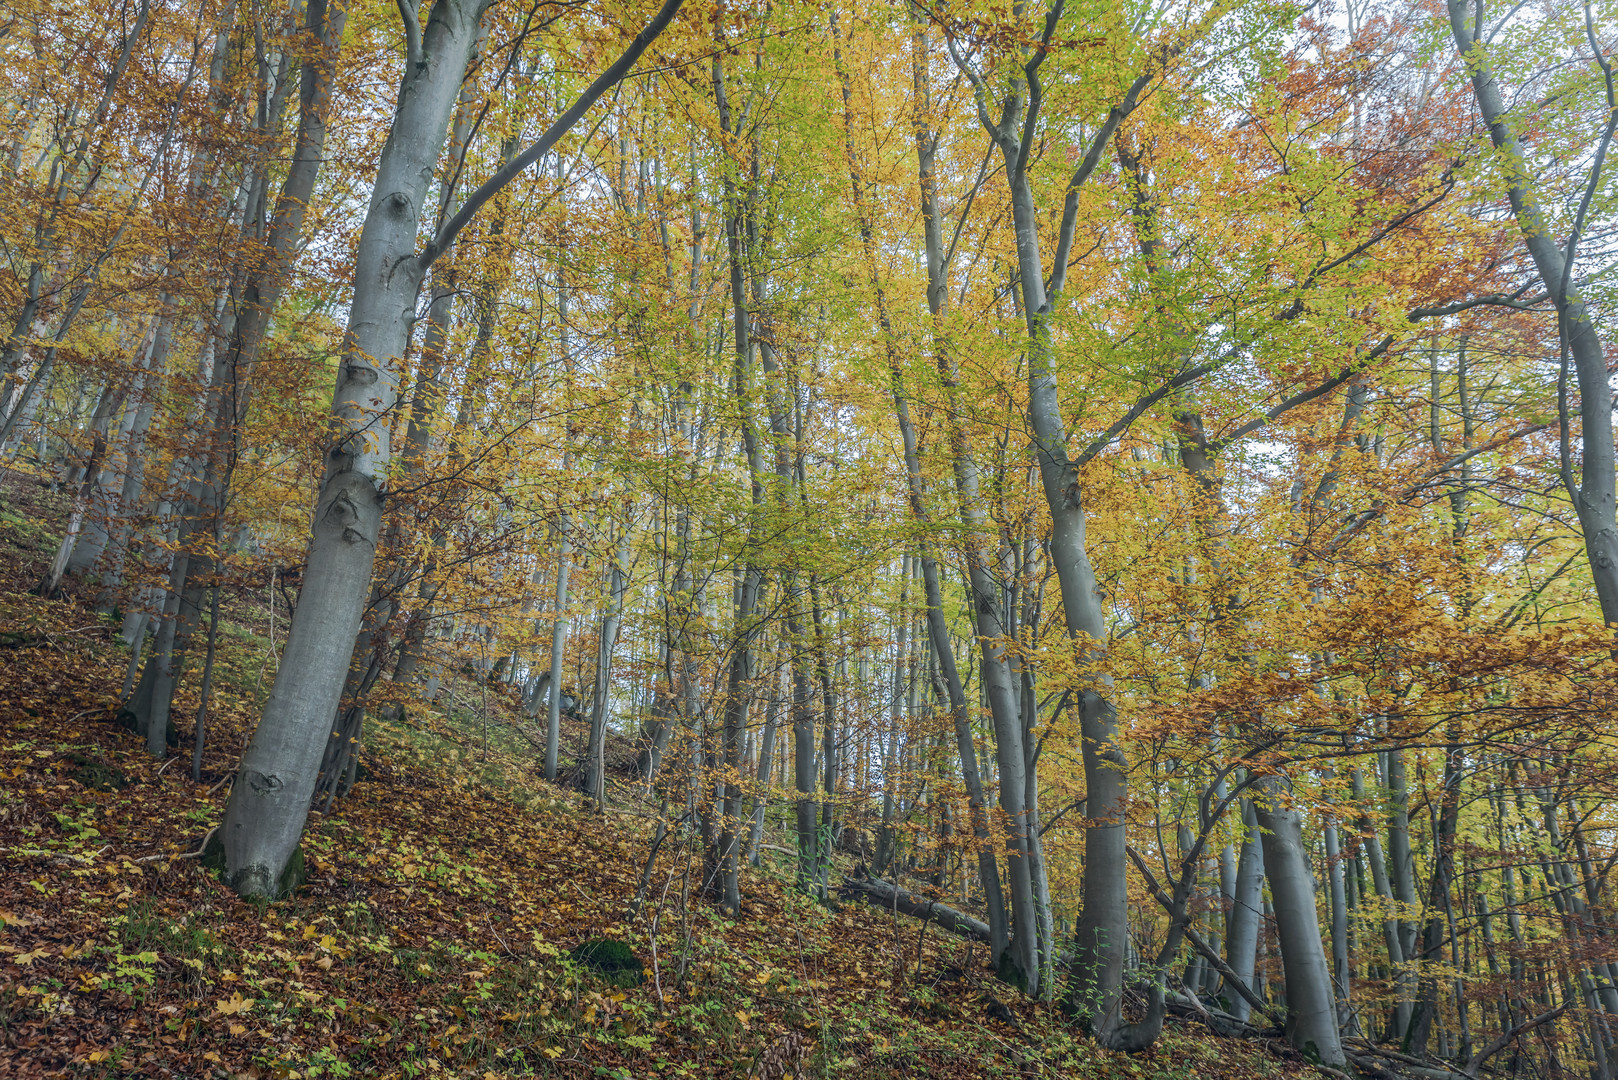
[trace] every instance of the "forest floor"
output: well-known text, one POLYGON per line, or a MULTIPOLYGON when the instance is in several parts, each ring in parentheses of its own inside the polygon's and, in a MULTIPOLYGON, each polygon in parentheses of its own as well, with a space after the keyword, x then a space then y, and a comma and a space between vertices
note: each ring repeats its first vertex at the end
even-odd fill
MULTIPOLYGON (((1173 1021, 1153 1052, 1129 1057, 1099 1050, 1052 1007, 1030 1002, 991 977, 984 949, 860 904, 817 904, 794 891, 782 867, 748 869, 741 917, 726 921, 691 891, 694 862, 689 848, 669 842, 654 862, 642 908, 630 913, 653 837, 655 812, 626 797, 599 815, 570 791, 540 781, 513 730, 511 703, 493 692, 454 721, 416 709, 407 723, 370 729, 364 779, 304 836, 309 881, 286 901, 260 905, 238 899, 192 856, 223 812, 230 774, 274 674, 263 609, 223 625, 201 780, 190 779, 190 732, 165 762, 148 757, 138 737, 110 723, 129 657, 111 620, 93 614, 83 593, 48 602, 30 594, 59 538, 64 502, 15 472, 0 482, 0 1077, 778 1077, 777 1064, 800 1055, 804 1077, 1105 1077, 1127 1079, 1290 1077, 1308 1070, 1278 1042, 1230 1041, 1173 1021), (625 942, 647 967, 640 986, 613 987, 568 955, 580 943, 605 937, 625 942)), ((175 706, 184 730, 197 708, 194 673, 175 706)))

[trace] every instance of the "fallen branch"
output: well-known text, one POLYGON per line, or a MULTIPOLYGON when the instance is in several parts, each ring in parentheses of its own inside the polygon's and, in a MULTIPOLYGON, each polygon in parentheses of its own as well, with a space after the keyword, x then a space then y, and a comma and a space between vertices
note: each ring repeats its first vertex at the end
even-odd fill
POLYGON ((168 859, 172 861, 200 858, 206 851, 210 842, 220 826, 216 825, 207 832, 198 850, 176 854, 159 854, 137 858, 132 861, 138 863, 145 863, 168 859))
POLYGON ((846 900, 861 896, 874 907, 937 923, 945 929, 970 940, 989 942, 991 938, 988 924, 957 910, 928 899, 919 897, 891 883, 875 878, 845 878, 839 892, 846 900))
POLYGON ((92 855, 88 856, 67 852, 28 847, 0 848, 0 854, 13 854, 26 857, 45 858, 58 865, 73 863, 85 866, 93 865, 96 858, 108 851, 112 845, 106 845, 92 855))
MULTIPOLYGON (((1268 1018, 1278 1026, 1284 1026, 1284 1020, 1276 1015, 1267 1003, 1255 993, 1251 989, 1200 936, 1188 923, 1185 927, 1186 937, 1197 951, 1248 1004, 1268 1018)), ((1132 848, 1126 848, 1127 853, 1143 876, 1154 897, 1172 916, 1175 910, 1173 899, 1164 892, 1142 857, 1132 848)))
POLYGON ((1166 1005, 1177 1014, 1199 1020, 1213 1033, 1222 1037, 1243 1038, 1256 1038, 1270 1033, 1262 1027, 1243 1020, 1223 1010, 1206 1005, 1197 995, 1183 991, 1166 993, 1165 998, 1166 1005))
POLYGON ((1344 1040, 1345 1044, 1351 1043, 1364 1052, 1360 1054, 1349 1052, 1350 1060, 1363 1070, 1372 1072, 1375 1063, 1364 1057, 1365 1053, 1400 1066, 1398 1070, 1386 1069, 1399 1075, 1420 1077, 1424 1080, 1468 1080, 1467 1074, 1424 1060, 1378 1046, 1363 1038, 1351 1037, 1344 1040))
POLYGON ((1476 1077, 1480 1068, 1485 1061, 1508 1046, 1521 1035, 1556 1018, 1566 1010, 1568 1004, 1563 1005, 1522 1022, 1503 1034, 1472 1056, 1462 1071, 1468 1076, 1476 1077))

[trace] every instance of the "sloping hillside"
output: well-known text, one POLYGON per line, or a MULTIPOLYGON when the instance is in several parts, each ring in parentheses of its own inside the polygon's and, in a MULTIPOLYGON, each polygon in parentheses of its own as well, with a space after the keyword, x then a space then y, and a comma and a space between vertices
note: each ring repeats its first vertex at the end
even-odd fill
MULTIPOLYGON (((1199 1028, 1174 1028, 1148 1057, 1110 1055, 1072 1032, 1054 1009, 1029 1003, 991 978, 984 949, 859 904, 826 906, 801 897, 768 865, 747 874, 743 917, 722 922, 694 891, 701 853, 673 832, 646 872, 659 807, 627 789, 604 816, 537 779, 498 694, 480 716, 411 715, 406 724, 372 731, 362 780, 306 837, 308 881, 291 900, 255 907, 225 890, 195 854, 222 812, 234 759, 250 730, 269 642, 240 625, 223 634, 201 780, 190 778, 190 735, 161 763, 110 719, 128 658, 111 624, 76 600, 44 601, 26 592, 50 537, 30 517, 53 509, 36 491, 20 512, 14 480, 2 529, 8 562, 0 609, 0 954, 0 1075, 244 1077, 779 1076, 798 1060, 805 1076, 1249 1077, 1289 1075, 1300 1067, 1259 1044, 1217 1039, 1199 1028), (598 938, 622 942, 644 966, 644 981, 621 986, 572 957, 572 949, 598 938), (645 904, 633 907, 645 871, 645 904)), ((193 685, 176 712, 185 728, 196 710, 193 685)))

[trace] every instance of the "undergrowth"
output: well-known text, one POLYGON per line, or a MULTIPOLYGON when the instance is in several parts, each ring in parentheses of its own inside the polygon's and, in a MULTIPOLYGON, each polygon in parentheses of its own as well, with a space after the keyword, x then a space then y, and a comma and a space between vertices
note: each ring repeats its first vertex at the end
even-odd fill
MULTIPOLYGON (((630 914, 658 809, 628 783, 605 814, 535 776, 532 735, 509 696, 461 693, 449 714, 419 708, 369 727, 363 780, 325 816, 313 815, 304 844, 309 882, 290 899, 266 905, 236 899, 193 856, 224 810, 229 776, 275 670, 268 637, 232 624, 222 634, 202 780, 189 779, 190 734, 168 762, 149 759, 136 737, 109 723, 128 657, 113 625, 72 599, 48 602, 28 594, 24 566, 0 592, 0 1076, 363 1077, 746 1077, 771 1047, 802 1046, 802 1074, 813 1077, 1104 1077, 1134 1080, 1291 1076, 1298 1068, 1256 1044, 1219 1040, 1196 1028, 1172 1027, 1152 1053, 1131 1057, 1104 1052, 1068 1026, 1056 1009, 1024 1000, 992 978, 984 950, 863 906, 833 906, 798 895, 772 853, 746 876, 741 916, 723 920, 697 893, 701 855, 677 836, 662 846, 641 908, 630 914), (642 963, 642 979, 609 979, 574 956, 584 941, 620 941, 642 963)), ((0 540, 39 548, 44 541, 6 517, 0 540)), ((176 717, 194 716, 194 677, 176 701, 176 717)))

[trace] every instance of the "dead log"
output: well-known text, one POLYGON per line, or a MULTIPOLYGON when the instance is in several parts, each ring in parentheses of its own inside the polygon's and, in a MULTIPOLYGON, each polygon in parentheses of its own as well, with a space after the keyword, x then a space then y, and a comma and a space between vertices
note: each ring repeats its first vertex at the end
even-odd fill
POLYGON ((942 928, 965 938, 986 943, 990 941, 990 930, 988 924, 955 909, 924 897, 920 897, 891 883, 875 878, 845 878, 839 892, 844 899, 864 898, 868 903, 877 908, 936 923, 942 928))

